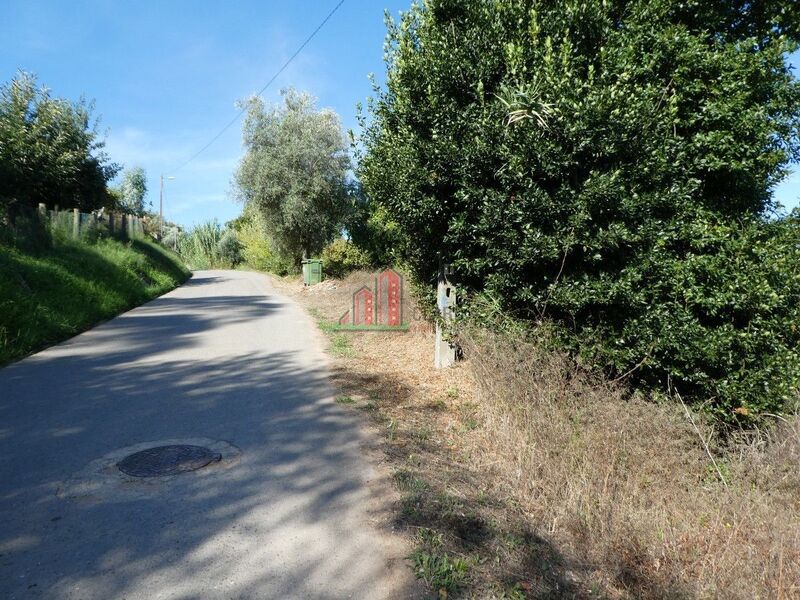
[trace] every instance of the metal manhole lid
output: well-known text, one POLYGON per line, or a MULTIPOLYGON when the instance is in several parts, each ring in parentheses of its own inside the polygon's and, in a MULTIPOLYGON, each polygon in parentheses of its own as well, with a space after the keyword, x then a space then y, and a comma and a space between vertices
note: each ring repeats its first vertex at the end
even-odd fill
POLYGON ((220 453, 213 451, 206 447, 194 445, 165 445, 140 451, 130 455, 119 461, 116 466, 121 472, 134 477, 151 477, 168 476, 197 470, 206 466, 212 462, 220 461, 222 457, 220 453))

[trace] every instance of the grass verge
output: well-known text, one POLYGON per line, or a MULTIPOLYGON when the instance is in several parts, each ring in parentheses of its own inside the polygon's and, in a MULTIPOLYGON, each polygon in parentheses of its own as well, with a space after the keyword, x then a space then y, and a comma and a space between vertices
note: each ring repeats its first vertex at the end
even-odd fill
POLYGON ((0 245, 0 366, 68 338, 98 323, 165 293, 184 282, 190 273, 175 255, 156 244, 142 240, 123 242, 111 239, 101 239, 92 244, 76 241, 59 241, 53 247, 31 253, 0 245))
MULTIPOLYGON (((395 521, 414 548, 408 555, 409 566, 437 598, 589 599, 800 598, 800 420, 788 417, 768 432, 743 433, 722 446, 709 423, 694 414, 694 425, 678 402, 665 397, 659 402, 630 394, 622 384, 612 384, 580 368, 570 358, 552 350, 547 340, 497 323, 462 334, 467 359, 446 370, 433 370, 433 336, 412 323, 410 333, 348 332, 352 353, 336 356, 333 376, 345 405, 361 411, 383 435, 383 448, 401 498, 395 507, 395 521)), ((362 284, 357 277, 314 291, 285 281, 279 285, 313 312, 328 335, 342 335, 326 325, 338 317, 351 292, 362 284)))

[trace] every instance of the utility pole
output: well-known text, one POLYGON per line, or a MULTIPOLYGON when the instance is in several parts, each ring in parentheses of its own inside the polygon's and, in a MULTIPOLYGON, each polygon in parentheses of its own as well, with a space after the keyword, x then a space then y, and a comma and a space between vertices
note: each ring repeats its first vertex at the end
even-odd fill
MULTIPOLYGON (((163 241, 164 233, 164 227, 163 204, 163 200, 164 180, 165 178, 163 174, 161 174, 160 179, 160 212, 159 210, 160 218, 160 237, 163 241)), ((173 180, 176 178, 173 176, 168 176, 166 180, 173 180)))
POLYGON ((161 174, 160 179, 160 212, 159 210, 160 218, 160 237, 163 241, 164 232, 163 209, 163 194, 164 180, 164 176, 165 175, 161 174))

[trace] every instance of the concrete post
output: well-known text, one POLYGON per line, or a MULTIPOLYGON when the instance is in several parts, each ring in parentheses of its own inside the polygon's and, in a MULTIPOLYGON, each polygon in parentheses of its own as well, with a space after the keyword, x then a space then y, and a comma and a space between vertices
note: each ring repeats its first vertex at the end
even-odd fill
POLYGON ((80 210, 77 208, 73 208, 73 225, 72 232, 73 238, 78 239, 80 234, 80 210))
POLYGON ((39 203, 38 206, 38 210, 39 214, 43 219, 47 217, 47 212, 46 205, 43 203, 39 203))
POLYGON ((436 323, 435 357, 434 366, 438 369, 445 368, 450 366, 456 361, 456 348, 444 339, 444 333, 442 325, 442 321, 447 324, 453 321, 455 317, 456 293, 454 286, 450 283, 447 277, 449 273, 449 266, 443 265, 440 268, 437 292, 437 305, 442 319, 436 323))

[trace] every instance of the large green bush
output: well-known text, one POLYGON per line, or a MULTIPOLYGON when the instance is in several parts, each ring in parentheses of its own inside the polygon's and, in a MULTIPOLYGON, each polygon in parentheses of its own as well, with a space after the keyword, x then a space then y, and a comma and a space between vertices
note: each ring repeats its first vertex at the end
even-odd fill
POLYGON ((240 252, 243 264, 252 269, 282 275, 297 271, 294 259, 285 257, 276 252, 267 232, 266 228, 260 215, 252 209, 246 208, 241 216, 229 224, 235 232, 240 245, 240 252))
POLYGON ((353 271, 363 269, 367 269, 372 266, 369 255, 362 250, 350 241, 340 238, 327 245, 322 251, 321 256, 325 275, 337 278, 341 278, 353 271))
POLYGON ((798 47, 799 3, 773 0, 759 3, 650 0, 632 1, 428 0, 389 25, 387 85, 373 101, 362 140, 365 151, 358 170, 368 195, 383 208, 401 235, 401 253, 419 279, 433 282, 440 257, 452 262, 463 288, 490 291, 511 311, 561 323, 566 343, 619 375, 665 387, 670 379, 680 392, 725 418, 783 408, 798 379, 796 322, 798 301, 796 220, 769 222, 772 187, 784 176, 789 161, 800 159, 800 85, 787 68, 784 56, 798 47))

